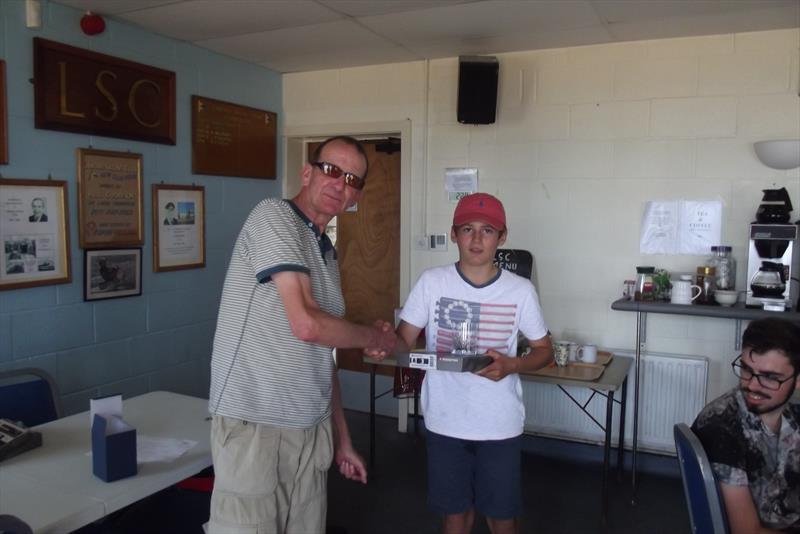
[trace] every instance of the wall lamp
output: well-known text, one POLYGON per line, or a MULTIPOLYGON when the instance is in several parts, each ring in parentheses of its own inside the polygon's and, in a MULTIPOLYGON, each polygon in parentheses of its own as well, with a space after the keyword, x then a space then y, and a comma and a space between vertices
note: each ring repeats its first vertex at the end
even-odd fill
POLYGON ((773 169, 786 170, 800 167, 800 139, 784 139, 782 140, 774 140, 762 141, 754 143, 755 152, 761 162, 765 165, 773 169))

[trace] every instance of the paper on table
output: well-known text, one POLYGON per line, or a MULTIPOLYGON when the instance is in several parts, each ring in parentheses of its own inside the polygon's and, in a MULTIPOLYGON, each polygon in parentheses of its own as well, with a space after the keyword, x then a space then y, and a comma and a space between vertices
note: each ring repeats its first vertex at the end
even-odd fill
POLYGON ((122 395, 112 395, 112 396, 90 399, 90 426, 92 426, 94 422, 94 418, 95 414, 106 417, 111 416, 115 416, 122 418, 123 412, 122 399, 122 395))
POLYGON ((138 463, 163 462, 170 462, 175 460, 198 443, 192 440, 171 438, 162 438, 140 435, 137 438, 137 457, 138 463))

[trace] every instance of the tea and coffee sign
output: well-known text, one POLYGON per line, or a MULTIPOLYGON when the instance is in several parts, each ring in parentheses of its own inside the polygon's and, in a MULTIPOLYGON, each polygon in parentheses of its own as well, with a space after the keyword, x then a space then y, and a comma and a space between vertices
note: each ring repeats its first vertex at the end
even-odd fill
POLYGON ((176 144, 175 73, 146 65, 40 38, 34 38, 35 127, 40 128, 139 140, 172 145, 176 144))

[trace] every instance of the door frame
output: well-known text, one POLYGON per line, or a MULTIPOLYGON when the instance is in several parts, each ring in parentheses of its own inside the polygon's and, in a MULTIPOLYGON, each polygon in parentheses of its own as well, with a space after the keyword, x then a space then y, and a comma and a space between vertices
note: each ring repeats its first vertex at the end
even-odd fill
POLYGON ((317 142, 336 135, 348 135, 361 140, 366 140, 390 137, 399 137, 401 141, 401 167, 400 171, 401 187, 400 228, 400 272, 399 291, 401 303, 410 290, 411 254, 411 237, 410 232, 411 210, 411 138, 412 126, 409 119, 401 121, 313 125, 285 127, 283 139, 284 146, 283 173, 284 178, 282 192, 283 198, 290 198, 296 195, 300 188, 300 170, 306 161, 307 145, 312 142, 317 142))

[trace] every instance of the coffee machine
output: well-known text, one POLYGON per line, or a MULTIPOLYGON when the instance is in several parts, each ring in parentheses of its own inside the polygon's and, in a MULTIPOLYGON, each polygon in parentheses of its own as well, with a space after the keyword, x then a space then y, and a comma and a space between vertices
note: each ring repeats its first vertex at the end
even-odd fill
POLYGON ((798 259, 798 250, 796 246, 798 237, 798 224, 788 223, 792 206, 785 188, 764 191, 764 196, 756 215, 757 220, 750 225, 747 276, 746 280, 747 288, 746 306, 762 308, 773 311, 791 310, 798 297, 798 285, 792 279, 798 259))

